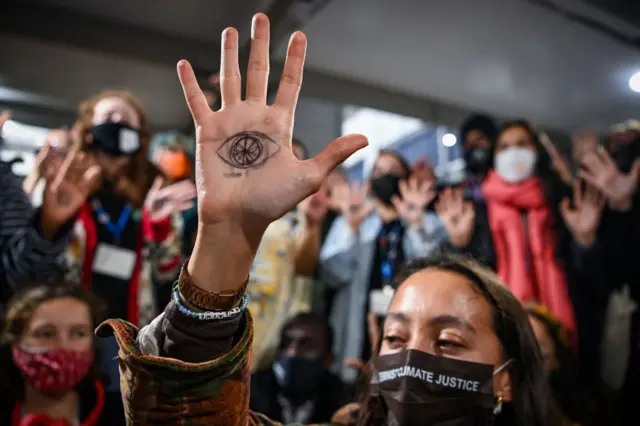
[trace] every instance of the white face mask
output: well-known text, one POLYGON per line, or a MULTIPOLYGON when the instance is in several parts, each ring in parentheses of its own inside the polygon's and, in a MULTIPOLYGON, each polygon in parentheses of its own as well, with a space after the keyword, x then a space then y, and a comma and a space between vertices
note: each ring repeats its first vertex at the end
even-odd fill
POLYGON ((538 155, 530 149, 518 147, 513 147, 505 150, 499 153, 495 156, 494 165, 495 170, 502 180, 509 183, 518 183, 523 181, 532 176, 538 155))

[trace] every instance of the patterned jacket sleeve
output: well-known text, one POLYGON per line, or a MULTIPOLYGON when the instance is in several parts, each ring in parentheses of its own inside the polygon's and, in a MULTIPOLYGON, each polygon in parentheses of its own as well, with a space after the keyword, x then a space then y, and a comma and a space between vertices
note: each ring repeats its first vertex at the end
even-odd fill
POLYGON ((20 181, 12 172, 7 164, 1 163, 0 169, 0 286, 4 292, 9 291, 26 282, 48 278, 59 271, 64 261, 64 255, 71 238, 71 226, 64 226, 53 240, 43 239, 39 227, 40 210, 33 208, 29 199, 23 191, 20 181))
POLYGON ((99 336, 114 334, 120 348, 119 353, 121 376, 121 386, 128 425, 229 425, 274 426, 279 425, 263 416, 249 411, 250 349, 253 337, 252 319, 248 312, 236 320, 228 321, 204 322, 186 316, 179 312, 172 301, 162 314, 149 325, 140 330, 123 320, 108 320, 97 329, 99 336))

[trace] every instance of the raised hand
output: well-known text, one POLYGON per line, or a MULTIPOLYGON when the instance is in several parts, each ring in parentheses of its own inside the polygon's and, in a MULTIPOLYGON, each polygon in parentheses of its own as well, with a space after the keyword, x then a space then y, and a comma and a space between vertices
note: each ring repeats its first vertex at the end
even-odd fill
POLYGON ((393 196, 391 200, 396 210, 402 219, 406 222, 409 227, 419 228, 423 226, 423 220, 426 206, 434 199, 436 194, 434 190, 434 181, 430 180, 419 181, 416 176, 412 176, 408 181, 400 181, 399 186, 401 197, 393 196))
POLYGON ((564 198, 561 202, 559 208, 563 218, 574 238, 579 244, 585 247, 589 247, 595 242, 597 231, 605 201, 604 195, 593 186, 588 184, 584 188, 580 181, 574 184, 573 197, 573 208, 568 198, 564 198))
POLYGON ((292 137, 295 109, 301 84, 306 48, 306 36, 298 31, 291 36, 280 84, 274 104, 270 106, 266 104, 269 67, 269 20, 264 14, 258 14, 253 19, 245 101, 241 100, 241 79, 238 61, 238 32, 232 28, 225 29, 222 36, 220 85, 222 108, 215 112, 211 110, 189 63, 183 60, 178 63, 179 78, 196 127, 196 176, 199 217, 199 232, 189 270, 195 283, 211 290, 219 290, 220 282, 241 280, 237 285, 245 280, 265 229, 273 221, 281 217, 304 199, 318 190, 329 172, 356 151, 367 144, 366 137, 359 135, 345 136, 332 142, 316 157, 303 161, 297 159, 292 152, 292 137), (210 283, 212 268, 219 266, 216 274, 221 272, 224 265, 235 270, 210 283), (235 263, 223 262, 233 256, 235 263), (222 264, 214 265, 213 258, 222 264))
POLYGON ((542 132, 539 135, 539 139, 550 157, 554 169, 560 178, 567 184, 571 184, 573 180, 573 175, 566 159, 560 152, 550 139, 546 133, 542 132))
POLYGON ((194 199, 196 196, 196 190, 195 186, 192 182, 185 180, 162 188, 164 181, 164 177, 158 176, 155 180, 145 200, 145 208, 149 214, 151 221, 159 221, 167 218, 175 213, 190 209, 194 206, 194 199))
POLYGON ((299 213, 304 215, 307 224, 311 225, 314 224, 319 224, 323 222, 326 216, 329 206, 329 201, 327 197, 320 192, 312 195, 299 203, 297 207, 299 213))
POLYGON ((446 229, 449 234, 451 242, 454 246, 460 247, 464 247, 468 245, 472 237, 475 226, 475 209, 472 202, 463 200, 462 189, 458 189, 446 188, 440 195, 439 200, 436 206, 436 210, 446 229))
POLYGON ((336 186, 333 191, 332 197, 347 223, 354 233, 359 232, 360 224, 373 212, 374 206, 367 199, 368 188, 358 182, 351 185, 347 183, 336 186))
POLYGON ((42 164, 43 174, 46 184, 43 196, 41 223, 43 233, 46 238, 52 238, 60 227, 72 219, 91 193, 100 176, 101 170, 90 155, 76 150, 70 152, 64 157, 54 150, 46 147, 47 152, 42 164))
POLYGON ((585 154, 582 160, 582 165, 585 167, 579 171, 579 176, 602 192, 606 197, 611 207, 617 210, 626 210, 630 208, 633 194, 637 187, 638 181, 640 174, 640 159, 635 161, 631 170, 628 174, 624 174, 619 170, 609 154, 604 148, 600 147, 596 150, 585 154))

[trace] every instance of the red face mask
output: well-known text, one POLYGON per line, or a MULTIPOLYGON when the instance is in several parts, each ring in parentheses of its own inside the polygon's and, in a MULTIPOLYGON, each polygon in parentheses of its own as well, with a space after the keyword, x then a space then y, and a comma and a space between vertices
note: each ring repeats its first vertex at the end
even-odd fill
POLYGON ((64 393, 75 387, 87 374, 93 361, 93 350, 78 351, 59 349, 41 352, 29 352, 14 345, 13 350, 13 360, 27 382, 35 389, 44 394, 57 394, 64 393))

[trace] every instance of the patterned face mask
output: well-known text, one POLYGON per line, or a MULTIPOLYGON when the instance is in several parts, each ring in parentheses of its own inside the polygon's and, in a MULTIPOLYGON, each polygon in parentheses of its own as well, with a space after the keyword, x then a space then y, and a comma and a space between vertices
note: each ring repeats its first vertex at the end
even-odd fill
POLYGON ((93 361, 93 353, 92 349, 85 351, 76 351, 64 349, 58 349, 47 351, 31 351, 15 346, 12 351, 14 362, 27 382, 35 389, 44 394, 54 395, 64 393, 78 385, 82 379, 86 376, 93 361))

